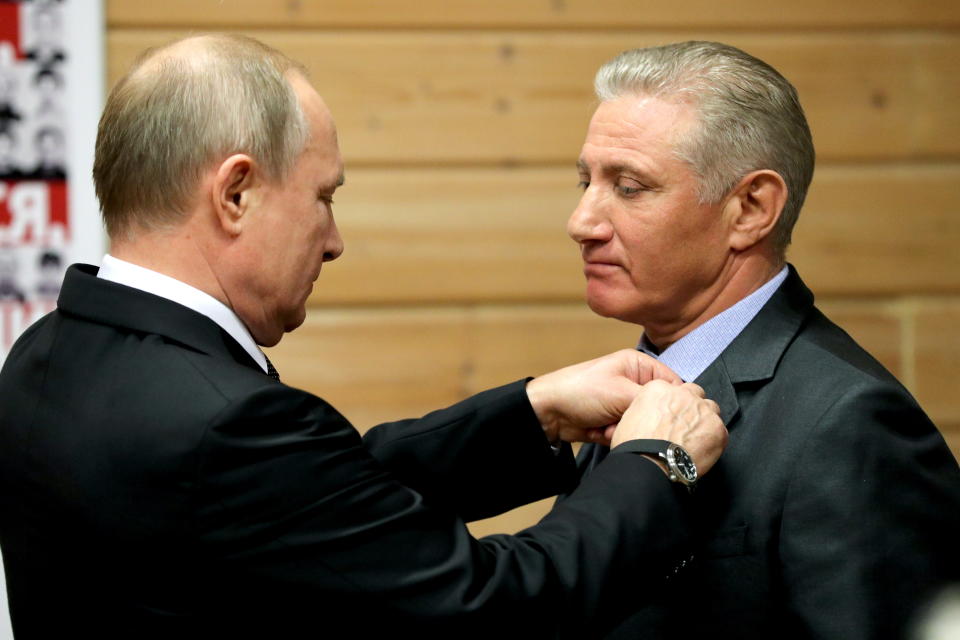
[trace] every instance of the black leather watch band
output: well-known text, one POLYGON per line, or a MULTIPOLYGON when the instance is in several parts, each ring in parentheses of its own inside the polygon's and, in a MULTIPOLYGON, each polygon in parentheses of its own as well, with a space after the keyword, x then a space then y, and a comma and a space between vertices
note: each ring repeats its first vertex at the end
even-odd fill
POLYGON ((692 492, 696 485, 698 478, 696 467, 692 459, 686 451, 678 445, 665 440, 649 439, 638 439, 626 442, 620 446, 634 453, 645 454, 655 456, 665 464, 671 481, 680 483, 692 492))

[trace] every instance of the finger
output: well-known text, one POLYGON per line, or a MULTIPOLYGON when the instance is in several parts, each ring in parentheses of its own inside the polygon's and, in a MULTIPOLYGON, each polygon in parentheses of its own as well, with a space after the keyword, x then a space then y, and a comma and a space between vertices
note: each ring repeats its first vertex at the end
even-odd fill
POLYGON ((708 398, 705 401, 710 411, 717 414, 720 414, 720 408, 717 402, 708 398))
POLYGON ((682 379, 671 369, 666 365, 646 354, 638 352, 634 352, 637 359, 638 367, 638 383, 643 384, 655 379, 673 383, 682 383, 682 379))
POLYGON ((605 428, 604 432, 604 436, 607 441, 611 441, 615 432, 617 425, 615 424, 609 426, 605 428))
POLYGON ((587 440, 590 442, 603 445, 609 445, 613 431, 610 427, 600 427, 602 428, 591 429, 587 435, 587 440))
POLYGON ((698 385, 694 383, 684 383, 681 388, 683 388, 689 391, 695 395, 700 398, 705 398, 705 391, 698 385))

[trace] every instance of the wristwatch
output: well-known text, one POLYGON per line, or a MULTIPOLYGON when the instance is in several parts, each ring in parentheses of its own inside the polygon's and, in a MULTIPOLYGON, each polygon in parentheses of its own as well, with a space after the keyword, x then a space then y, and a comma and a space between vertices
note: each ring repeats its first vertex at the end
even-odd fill
POLYGON ((680 446, 665 440, 647 439, 638 439, 631 442, 631 451, 636 453, 654 455, 666 464, 670 481, 682 484, 692 493, 698 480, 698 474, 695 463, 687 452, 680 446))

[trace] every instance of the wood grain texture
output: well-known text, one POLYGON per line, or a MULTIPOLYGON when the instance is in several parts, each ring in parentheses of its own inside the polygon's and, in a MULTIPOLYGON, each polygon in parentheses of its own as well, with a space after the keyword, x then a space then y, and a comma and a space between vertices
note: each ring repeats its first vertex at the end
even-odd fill
POLYGON ((960 300, 925 301, 917 307, 915 321, 916 384, 914 392, 921 405, 938 425, 960 425, 960 331, 960 300))
POLYGON ((956 250, 960 237, 960 164, 872 167, 825 167, 817 171, 788 255, 817 292, 854 295, 929 293, 960 293, 960 253, 956 250))
POLYGON ((945 423, 938 424, 938 426, 941 430, 956 459, 960 460, 960 422, 951 424, 945 423))
POLYGON ((284 337, 279 345, 266 351, 286 384, 307 390, 325 399, 344 414, 362 432, 380 422, 420 416, 431 410, 447 406, 469 395, 464 385, 463 368, 467 360, 466 343, 466 312, 461 309, 396 309, 391 311, 373 310, 313 310, 303 326, 284 337))
POLYGON ((390 0, 168 0, 161 2, 133 2, 129 0, 108 0, 106 13, 110 27, 133 26, 189 26, 247 28, 253 25, 294 28, 360 27, 365 28, 390 27, 461 28, 484 27, 511 28, 600 28, 627 29, 729 27, 739 29, 829 27, 939 27, 960 25, 960 10, 954 0, 899 0, 879 3, 868 0, 811 0, 801 3, 770 3, 753 0, 731 0, 721 3, 710 0, 688 0, 684 2, 664 3, 651 0, 422 0, 415 6, 390 0))
POLYGON ((424 302, 579 299, 583 281, 578 249, 565 233, 565 220, 578 198, 575 170, 539 169, 508 170, 484 168, 445 169, 351 170, 348 164, 345 186, 336 195, 335 214, 345 242, 345 252, 338 261, 326 266, 315 290, 315 303, 424 302))
MULTIPOLYGON (((774 65, 796 85, 809 118, 820 159, 862 159, 957 158, 960 154, 960 86, 954 74, 960 58, 960 35, 955 32, 918 33, 815 33, 747 34, 735 32, 659 33, 480 32, 258 31, 255 35, 308 65, 315 83, 337 117, 344 152, 348 163, 377 165, 467 163, 473 164, 568 163, 576 157, 593 107, 592 78, 600 64, 625 49, 693 38, 717 39, 739 46, 774 65)), ((109 82, 114 83, 140 50, 188 33, 183 30, 112 30, 108 37, 109 82)))
POLYGON ((904 355, 902 347, 902 338, 905 327, 900 306, 894 302, 874 301, 855 301, 833 298, 817 299, 816 304, 830 319, 842 328, 867 351, 903 383, 909 387, 914 381, 907 378, 909 370, 904 364, 904 355))

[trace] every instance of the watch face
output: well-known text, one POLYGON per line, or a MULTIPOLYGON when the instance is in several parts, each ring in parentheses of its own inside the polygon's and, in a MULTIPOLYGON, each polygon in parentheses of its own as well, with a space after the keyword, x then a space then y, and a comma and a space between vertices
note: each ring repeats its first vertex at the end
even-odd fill
POLYGON ((692 459, 685 450, 677 445, 671 445, 668 449, 668 464, 672 461, 676 471, 683 481, 688 484, 696 482, 698 476, 696 467, 692 459))

